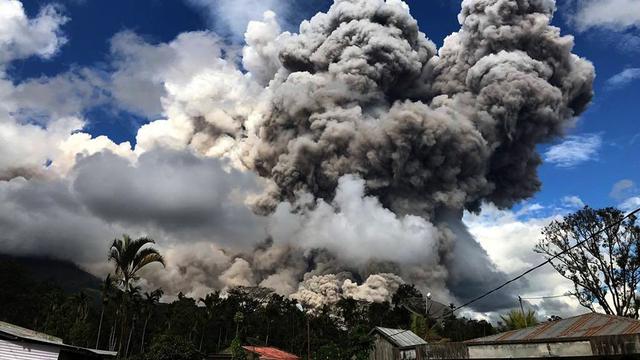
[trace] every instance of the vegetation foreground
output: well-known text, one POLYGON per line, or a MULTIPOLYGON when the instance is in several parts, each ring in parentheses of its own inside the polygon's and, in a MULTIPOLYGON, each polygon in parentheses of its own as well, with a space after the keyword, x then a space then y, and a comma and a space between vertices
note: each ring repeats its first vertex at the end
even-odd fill
POLYGON ((111 275, 103 283, 100 289, 86 288, 74 291, 65 291, 58 283, 37 280, 29 270, 18 261, 4 260, 0 263, 0 286, 5 289, 0 296, 0 320, 26 327, 63 338, 65 342, 79 346, 105 349, 119 351, 121 358, 136 359, 202 359, 202 355, 237 348, 242 344, 269 345, 297 354, 307 354, 307 316, 309 321, 312 357, 316 359, 330 359, 347 358, 366 359, 372 342, 367 333, 375 326, 410 329, 424 337, 445 338, 458 341, 495 333, 496 329, 488 322, 451 317, 439 324, 429 324, 427 320, 410 312, 403 304, 423 296, 414 286, 402 285, 391 302, 371 303, 344 298, 333 306, 328 306, 310 315, 299 310, 296 302, 262 288, 233 288, 223 297, 219 291, 208 294, 205 298, 195 299, 179 294, 175 300, 168 303, 158 302, 163 291, 142 292, 136 287, 125 288, 111 275))
MULTIPOLYGON (((165 264, 162 255, 153 247, 154 241, 148 238, 133 239, 126 235, 112 242, 107 258, 114 266, 114 271, 101 282, 69 264, 55 260, 27 260, 0 255, 0 320, 60 337, 71 345, 117 351, 120 358, 156 360, 163 359, 201 359, 207 354, 230 350, 236 360, 245 358, 240 345, 274 346, 295 354, 306 354, 309 347, 313 359, 367 359, 372 342, 367 333, 376 326, 409 329, 428 341, 460 341, 533 325, 539 321, 532 311, 514 310, 503 316, 497 327, 487 322, 458 317, 451 313, 437 321, 422 315, 408 304, 426 304, 426 298, 412 285, 401 285, 390 302, 372 303, 345 298, 336 303, 310 313, 301 311, 297 302, 260 287, 240 287, 229 289, 223 294, 217 291, 197 299, 180 294, 164 297, 162 289, 143 291, 139 286, 140 270, 150 264, 165 264)), ((575 285, 574 297, 586 308, 615 315, 637 318, 639 308, 635 293, 640 277, 640 229, 634 216, 625 219, 619 210, 611 208, 596 210, 585 208, 560 220, 554 221, 543 230, 543 238, 534 250, 553 260, 553 267, 575 285), (609 231, 597 232, 613 224, 609 231), (584 245, 573 246, 584 240, 584 245)), ((557 315, 548 320, 558 320, 557 315)))

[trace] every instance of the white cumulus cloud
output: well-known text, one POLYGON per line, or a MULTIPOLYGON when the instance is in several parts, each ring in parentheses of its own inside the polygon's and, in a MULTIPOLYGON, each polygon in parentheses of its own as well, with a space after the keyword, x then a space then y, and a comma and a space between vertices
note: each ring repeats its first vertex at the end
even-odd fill
POLYGON ((622 200, 634 194, 637 190, 635 183, 629 179, 622 179, 614 184, 609 194, 609 196, 617 200, 622 200))
POLYGON ((582 31, 592 28, 598 27, 616 30, 620 30, 631 27, 636 27, 640 25, 640 1, 634 0, 583 0, 578 2, 578 7, 573 19, 577 28, 582 31))
POLYGON ((580 197, 574 195, 570 195, 568 196, 564 196, 561 200, 563 206, 567 208, 571 208, 575 209, 577 208, 581 208, 585 206, 585 204, 580 197))
POLYGON ((44 6, 35 18, 29 19, 24 10, 22 3, 16 0, 2 0, 0 4, 0 67, 13 60, 26 58, 30 56, 35 55, 45 58, 51 58, 67 40, 63 35, 60 28, 68 19, 59 12, 57 8, 51 5, 44 6))
POLYGON ((617 74, 608 79, 606 83, 609 88, 619 88, 625 86, 634 81, 640 79, 640 68, 628 68, 617 74))
POLYGON ((635 196, 627 199, 617 206, 622 210, 625 211, 632 211, 638 208, 640 208, 640 196, 635 196))
POLYGON ((622 179, 614 184, 609 195, 612 198, 620 202, 617 207, 624 211, 632 211, 639 207, 640 207, 640 191, 637 186, 635 182, 629 179, 622 179))
MULTIPOLYGON (((464 219, 470 231, 496 264, 498 268, 513 277, 534 266, 544 261, 544 257, 532 250, 542 237, 541 230, 553 220, 559 218, 559 215, 520 218, 517 213, 509 210, 500 210, 492 205, 484 205, 480 214, 466 213, 464 219)), ((531 273, 523 280, 518 283, 525 284, 520 291, 521 297, 535 297, 564 294, 573 290, 573 284, 556 272, 552 266, 548 265, 531 273)), ((537 315, 541 318, 552 315, 567 317, 587 311, 573 297, 562 297, 553 302, 545 301, 534 301, 530 302, 537 309, 537 315)), ((483 314, 491 318, 496 318, 495 314, 483 314)), ((513 299, 513 306, 517 307, 517 299, 513 299)))
POLYGON ((560 167, 568 168, 573 167, 585 162, 597 159, 599 151, 602 145, 602 139, 600 134, 586 134, 582 135, 577 135, 569 136, 562 142, 556 145, 551 146, 544 154, 544 159, 548 162, 560 167))

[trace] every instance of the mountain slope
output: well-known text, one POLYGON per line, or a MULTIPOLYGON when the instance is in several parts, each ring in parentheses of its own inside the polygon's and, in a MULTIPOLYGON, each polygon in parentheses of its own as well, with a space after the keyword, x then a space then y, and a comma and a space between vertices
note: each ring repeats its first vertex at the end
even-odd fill
POLYGON ((16 256, 0 254, 0 264, 14 263, 25 269, 33 280, 40 282, 51 282, 68 292, 75 292, 84 289, 99 289, 101 281, 100 279, 82 269, 75 264, 69 261, 40 257, 16 256))

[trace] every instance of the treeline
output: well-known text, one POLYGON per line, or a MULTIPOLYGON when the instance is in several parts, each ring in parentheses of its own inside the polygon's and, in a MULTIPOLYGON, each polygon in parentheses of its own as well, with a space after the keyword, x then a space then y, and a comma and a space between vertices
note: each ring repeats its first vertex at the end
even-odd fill
POLYGON ((161 292, 142 292, 134 286, 126 290, 118 285, 117 274, 106 279, 101 289, 87 289, 71 293, 65 292, 56 284, 39 282, 31 277, 28 270, 10 261, 3 261, 0 265, 0 320, 5 321, 63 338, 65 342, 79 346, 103 349, 118 351, 121 358, 136 359, 201 359, 203 355, 227 350, 237 337, 242 344, 274 346, 296 354, 307 355, 307 319, 310 331, 310 348, 314 359, 366 358, 371 345, 368 333, 375 326, 410 329, 422 336, 437 341, 459 341, 492 334, 496 331, 488 322, 450 317, 441 322, 433 322, 409 311, 405 305, 423 296, 414 286, 404 285, 396 292, 391 302, 371 303, 346 299, 308 315, 298 309, 297 303, 263 288, 233 288, 224 297, 217 291, 201 299, 194 299, 180 294, 170 303, 159 303, 161 292))
MULTIPOLYGON (((533 325, 539 322, 533 311, 515 310, 503 316, 497 330, 489 323, 449 315, 437 321, 422 315, 425 311, 411 304, 426 304, 426 298, 412 285, 402 285, 389 302, 373 303, 344 299, 309 314, 300 310, 297 303, 263 288, 234 288, 223 294, 214 292, 197 299, 181 295, 163 297, 162 288, 145 292, 138 287, 140 269, 152 263, 164 264, 164 260, 149 238, 132 239, 125 235, 112 243, 107 257, 114 266, 113 272, 105 278, 99 289, 89 288, 78 290, 55 282, 39 281, 25 268, 5 257, 0 257, 0 320, 54 335, 73 345, 118 351, 120 358, 152 360, 202 359, 203 355, 230 349, 242 359, 241 344, 274 346, 296 354, 304 355, 309 347, 313 359, 366 359, 372 343, 368 333, 375 326, 409 329, 428 341, 460 341, 533 325)), ((640 230, 636 217, 612 208, 596 210, 587 207, 547 226, 536 250, 550 258, 559 258, 560 264, 552 263, 558 272, 574 282, 577 297, 581 304, 593 309, 596 299, 608 314, 637 318, 639 305, 635 292, 640 281, 640 230), (606 291, 579 279, 590 276, 592 269, 598 278, 615 279, 611 289, 623 303, 607 304, 606 291), (608 257, 601 255, 602 249, 610 249, 608 257), (574 246, 579 242, 588 246, 574 246), (595 237, 586 234, 601 234, 595 237)), ((93 283, 81 275, 75 283, 93 283)), ((74 272, 72 267, 65 270, 65 274, 74 272)), ((550 321, 559 320, 558 316, 551 316, 550 321)))
POLYGON ((240 345, 273 346, 303 356, 310 350, 313 359, 367 359, 373 344, 368 332, 376 326, 411 330, 429 342, 460 341, 494 334, 498 331, 528 326, 537 322, 533 313, 527 319, 524 313, 513 311, 495 328, 488 322, 456 317, 441 304, 438 319, 425 315, 434 303, 412 285, 402 284, 389 302, 373 303, 346 298, 318 309, 305 312, 297 302, 261 287, 236 287, 224 292, 213 292, 202 298, 192 298, 181 294, 165 296, 162 289, 142 290, 139 286, 141 269, 153 263, 164 265, 164 257, 153 247, 154 241, 146 237, 135 239, 125 235, 113 241, 108 253, 108 261, 115 266, 99 287, 78 289, 52 281, 38 281, 26 268, 15 262, 0 257, 0 320, 29 328, 62 338, 66 343, 78 346, 117 351, 119 358, 145 360, 199 360, 208 354, 226 351, 234 354, 233 359, 245 359, 240 345))

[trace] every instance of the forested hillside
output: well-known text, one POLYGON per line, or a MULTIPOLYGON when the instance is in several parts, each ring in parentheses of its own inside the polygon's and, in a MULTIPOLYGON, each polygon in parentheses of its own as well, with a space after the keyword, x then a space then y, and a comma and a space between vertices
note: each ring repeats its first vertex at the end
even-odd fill
POLYGON ((160 291, 153 293, 140 293, 139 288, 129 295, 107 282, 96 285, 97 279, 70 263, 43 259, 24 259, 1 256, 0 264, 0 320, 30 328, 63 338, 66 342, 80 346, 100 348, 118 350, 123 354, 128 352, 128 358, 152 359, 166 347, 181 346, 194 356, 221 351, 229 347, 236 335, 246 344, 272 345, 297 354, 305 354, 307 337, 306 326, 309 320, 311 348, 315 358, 328 359, 345 356, 364 356, 371 344, 367 333, 376 326, 411 329, 426 338, 460 340, 491 334, 495 331, 490 324, 483 321, 449 318, 442 322, 432 322, 409 311, 405 305, 423 296, 413 286, 403 285, 394 296, 392 302, 370 303, 343 298, 337 304, 309 313, 300 311, 295 301, 278 295, 265 288, 233 288, 223 295, 217 291, 202 299, 194 299, 181 294, 165 296, 160 303, 160 291), (103 306, 104 311, 99 340, 98 333, 103 306))

